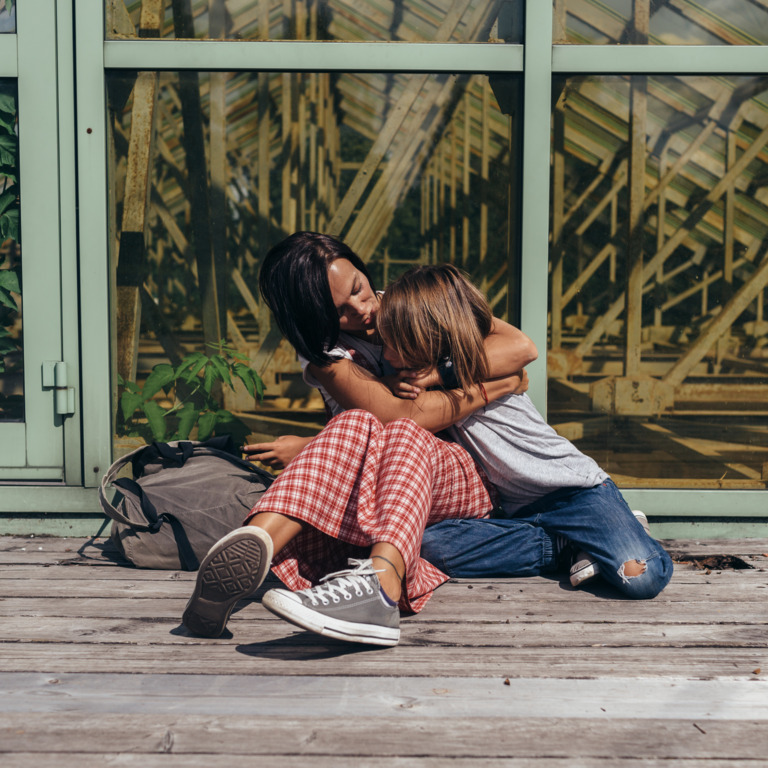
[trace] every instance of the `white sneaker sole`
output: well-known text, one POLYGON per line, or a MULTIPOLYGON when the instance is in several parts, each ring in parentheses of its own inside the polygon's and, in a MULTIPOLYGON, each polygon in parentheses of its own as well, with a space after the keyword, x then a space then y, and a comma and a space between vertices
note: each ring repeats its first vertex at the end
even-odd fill
POLYGON ((254 526, 246 526, 234 530, 214 544, 202 562, 198 574, 195 588, 182 616, 182 623, 195 635, 212 638, 222 635, 232 610, 239 600, 249 596, 261 586, 270 568, 273 554, 272 538, 263 530, 254 526))
POLYGON ((303 629, 309 630, 321 635, 345 641, 382 646, 395 646, 399 641, 401 629, 345 621, 328 617, 305 606, 281 590, 269 590, 262 599, 262 605, 276 615, 303 629))
POLYGON ((578 587, 595 578, 600 574, 600 569, 598 564, 596 561, 588 560, 590 561, 585 561, 583 565, 575 570, 571 570, 570 575, 570 582, 573 587, 578 587))

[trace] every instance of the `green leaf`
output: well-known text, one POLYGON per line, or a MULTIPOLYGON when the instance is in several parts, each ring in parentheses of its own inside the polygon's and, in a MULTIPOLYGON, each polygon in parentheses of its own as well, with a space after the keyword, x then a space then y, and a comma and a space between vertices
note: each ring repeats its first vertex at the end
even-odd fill
POLYGON ((160 441, 164 440, 166 433, 165 411, 161 407, 156 401, 151 400, 143 404, 143 410, 145 414, 154 439, 160 441))
POLYGON ((2 128, 4 133, 10 134, 15 133, 16 127, 16 118, 15 114, 11 114, 4 111, 0 110, 0 128, 2 128))
POLYGON ((0 112, 1 112, 11 115, 16 115, 16 99, 11 93, 0 93, 0 112))
POLYGON ((6 306, 15 311, 18 311, 18 306, 13 298, 8 291, 0 287, 0 303, 6 306))
POLYGON ((176 369, 173 375, 177 378, 186 370, 193 366, 202 359, 204 365, 207 359, 205 355, 199 352, 195 352, 185 357, 176 369))
POLYGON ((210 394, 215 382, 219 377, 214 365, 209 363, 206 367, 205 370, 203 387, 206 393, 210 394))
POLYGON ((12 351, 14 351, 18 348, 16 344, 9 339, 3 338, 0 341, 0 357, 12 351))
POLYGON ((17 137, 13 134, 0 134, 0 162, 11 166, 15 167, 16 163, 17 146, 18 144, 17 137))
POLYGON ((225 359, 219 355, 213 355, 211 358, 211 364, 215 367, 218 374, 228 385, 232 389, 232 381, 228 365, 225 359))
POLYGON ((18 191, 15 184, 1 194, 0 195, 0 214, 4 213, 10 206, 17 202, 18 197, 17 196, 18 191))
POLYGON ((178 439, 184 440, 188 439, 192 429, 197 421, 200 412, 190 403, 186 403, 178 413, 178 439))
POLYGON ((234 373, 243 382, 252 398, 256 397, 255 385, 251 376, 251 370, 248 366, 241 363, 235 363, 233 366, 234 373))
POLYGON ((20 293, 20 288, 18 276, 14 270, 9 269, 0 270, 0 287, 12 292, 20 293))
POLYGON ((216 412, 209 411, 199 416, 198 429, 198 440, 203 441, 208 439, 212 433, 216 423, 216 412))
POLYGON ((254 382, 257 393, 260 403, 263 399, 263 394, 265 389, 263 381, 259 375, 255 370, 251 369, 251 376, 254 382))
POLYGON ((227 434, 231 435, 236 446, 240 448, 244 443, 251 430, 246 424, 236 417, 229 411, 222 409, 216 413, 216 426, 215 431, 217 435, 227 434))
POLYGON ((120 403, 124 421, 128 421, 137 409, 142 407, 143 401, 141 394, 136 393, 126 390, 122 394, 120 403))
POLYGON ((183 380, 189 384, 196 384, 196 381, 200 372, 208 363, 208 357, 200 353, 196 353, 200 355, 199 356, 194 363, 192 367, 183 374, 183 380))
POLYGON ((142 390, 142 394, 145 401, 149 401, 156 393, 175 380, 174 370, 172 366, 166 363, 162 363, 155 366, 146 381, 142 390))
POLYGON ((12 239, 17 242, 20 242, 20 226, 19 211, 15 208, 0 215, 0 236, 4 239, 12 239))

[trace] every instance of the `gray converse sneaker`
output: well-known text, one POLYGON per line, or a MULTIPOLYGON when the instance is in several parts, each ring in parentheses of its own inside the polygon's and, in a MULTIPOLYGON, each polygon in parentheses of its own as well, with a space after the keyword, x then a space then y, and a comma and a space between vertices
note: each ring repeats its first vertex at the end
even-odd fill
POLYGON ((183 614, 182 623, 194 634, 205 637, 219 637, 224 630, 228 619, 237 601, 250 595, 262 584, 269 570, 273 554, 273 546, 271 538, 263 529, 253 526, 244 526, 229 533, 212 546, 200 566, 194 591, 183 614))
MULTIPOLYGON (((600 574, 600 567, 598 562, 590 555, 582 550, 577 553, 570 568, 570 582, 573 587, 580 587, 600 574)), ((633 515, 641 524, 646 533, 650 536, 650 529, 646 515, 641 511, 633 511, 633 515)))
POLYGON ((349 559, 350 569, 330 574, 324 578, 318 586, 294 592, 282 589, 271 589, 262 598, 262 605, 278 616, 302 628, 333 638, 360 643, 385 646, 395 646, 399 640, 399 611, 396 605, 391 605, 383 595, 377 574, 370 559, 363 560, 349 559))

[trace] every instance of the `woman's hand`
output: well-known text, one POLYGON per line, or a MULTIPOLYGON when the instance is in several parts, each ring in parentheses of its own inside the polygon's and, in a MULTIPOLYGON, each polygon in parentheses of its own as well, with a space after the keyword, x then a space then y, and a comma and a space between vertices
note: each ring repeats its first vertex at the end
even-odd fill
POLYGON ((274 469, 284 469, 290 462, 313 438, 309 437, 304 438, 292 435, 282 435, 272 442, 245 445, 243 450, 248 460, 259 462, 274 469))

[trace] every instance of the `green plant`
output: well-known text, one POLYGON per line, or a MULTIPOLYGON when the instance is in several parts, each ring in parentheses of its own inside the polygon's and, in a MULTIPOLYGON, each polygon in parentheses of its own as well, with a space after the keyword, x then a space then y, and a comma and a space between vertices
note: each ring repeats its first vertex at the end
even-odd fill
MULTIPOLYGON (((0 87, 0 241, 12 240, 18 243, 20 239, 18 177, 17 161, 18 139, 16 134, 17 112, 15 92, 7 87, 0 87)), ((14 323, 19 309, 13 293, 19 295, 21 291, 18 268, 0 267, 0 373, 5 371, 4 356, 19 349, 18 345, 7 328, 14 323)))
POLYGON ((248 357, 229 346, 223 338, 217 345, 207 345, 218 352, 209 356, 199 351, 186 356, 176 368, 164 363, 155 366, 142 387, 119 376, 118 382, 125 390, 121 393, 117 430, 119 436, 140 436, 147 442, 189 439, 192 430, 197 426, 197 439, 205 440, 212 435, 231 434, 236 445, 242 446, 250 429, 230 412, 222 408, 215 396, 215 388, 219 385, 234 388, 234 381, 240 379, 252 397, 262 400, 264 388, 261 378, 248 364, 248 357), (162 389, 173 404, 165 409, 155 397, 162 389))

